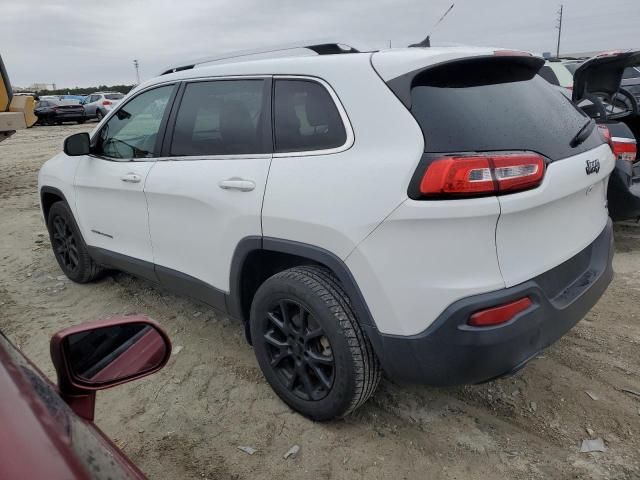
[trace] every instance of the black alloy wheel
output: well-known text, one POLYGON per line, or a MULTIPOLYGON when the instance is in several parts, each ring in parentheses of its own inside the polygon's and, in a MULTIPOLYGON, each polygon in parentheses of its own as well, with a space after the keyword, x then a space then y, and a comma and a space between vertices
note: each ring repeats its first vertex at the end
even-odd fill
POLYGON ((73 272, 77 271, 79 263, 79 257, 78 246, 72 230, 66 221, 62 216, 57 215, 53 218, 52 223, 53 229, 52 236, 54 253, 59 263, 66 272, 73 272))
POLYGON ((265 280, 256 291, 252 301, 249 323, 250 335, 258 363, 266 379, 277 395, 294 410, 315 421, 325 421, 345 416, 366 402, 376 389, 381 375, 381 368, 370 341, 361 328, 352 308, 351 302, 337 278, 326 268, 316 265, 300 265, 277 273, 265 280))
POLYGON ((87 283, 97 278, 103 270, 99 265, 94 262, 89 254, 87 247, 75 221, 72 213, 67 203, 63 201, 57 201, 50 207, 47 217, 47 226, 53 252, 57 262, 65 275, 71 280, 78 283, 87 283))
POLYGON ((330 343, 323 329, 305 306, 293 300, 281 300, 268 311, 264 331, 262 336, 266 345, 270 363, 285 388, 302 400, 315 401, 323 399, 331 390, 335 375, 335 364, 330 343))

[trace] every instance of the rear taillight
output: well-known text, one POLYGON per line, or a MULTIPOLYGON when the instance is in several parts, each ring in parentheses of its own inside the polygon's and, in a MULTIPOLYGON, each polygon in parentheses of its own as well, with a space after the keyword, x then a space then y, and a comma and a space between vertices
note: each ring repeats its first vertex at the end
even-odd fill
POLYGON ((103 100, 102 103, 103 107, 104 106, 112 105, 112 102, 108 100, 103 100))
POLYGON ((431 197, 492 195, 520 191, 534 188, 540 184, 544 176, 545 164, 544 158, 535 153, 521 152, 523 153, 461 156, 450 156, 433 161, 426 170, 420 183, 420 193, 424 196, 431 197))
POLYGON ((636 141, 632 139, 626 138, 613 137, 611 140, 613 153, 616 157, 616 159, 626 161, 633 163, 635 161, 637 154, 637 145, 636 141))
POLYGON ((499 325, 507 322, 514 318, 515 316, 529 308, 533 304, 529 297, 524 297, 524 298, 502 305, 479 311, 471 315, 467 323, 472 326, 477 327, 485 327, 499 325))
POLYGON ((604 125, 598 125, 600 133, 604 141, 608 143, 615 156, 616 159, 630 162, 634 162, 637 156, 637 144, 636 139, 620 137, 612 137, 608 127, 604 125))

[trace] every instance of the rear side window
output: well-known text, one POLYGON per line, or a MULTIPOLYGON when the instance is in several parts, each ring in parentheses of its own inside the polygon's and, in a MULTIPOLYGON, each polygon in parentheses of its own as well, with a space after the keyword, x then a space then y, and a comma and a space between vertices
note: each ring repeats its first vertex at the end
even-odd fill
POLYGON ((187 85, 178 112, 170 152, 171 156, 215 155, 229 155, 267 153, 269 149, 264 140, 265 121, 263 109, 264 105, 264 80, 225 80, 191 83, 187 85))
POLYGON ((345 128, 337 108, 329 92, 318 82, 303 80, 276 79, 275 83, 274 106, 275 151, 279 153, 321 150, 336 148, 345 144, 347 138, 345 128))
POLYGON ((559 88, 551 85, 537 74, 539 69, 533 64, 506 59, 475 59, 447 64, 424 71, 414 78, 411 90, 411 111, 423 131, 426 152, 442 153, 459 152, 525 150, 537 152, 554 160, 577 154, 593 148, 603 143, 596 129, 586 141, 574 148, 569 144, 588 118, 563 95, 559 88))

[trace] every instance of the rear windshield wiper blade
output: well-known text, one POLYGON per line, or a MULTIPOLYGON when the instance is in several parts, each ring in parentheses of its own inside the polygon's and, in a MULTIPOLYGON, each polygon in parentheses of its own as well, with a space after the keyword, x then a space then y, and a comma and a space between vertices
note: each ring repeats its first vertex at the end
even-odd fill
POLYGON ((589 137, 593 130, 596 124, 593 119, 589 119, 579 130, 576 134, 571 141, 570 145, 573 149, 582 143, 589 137))

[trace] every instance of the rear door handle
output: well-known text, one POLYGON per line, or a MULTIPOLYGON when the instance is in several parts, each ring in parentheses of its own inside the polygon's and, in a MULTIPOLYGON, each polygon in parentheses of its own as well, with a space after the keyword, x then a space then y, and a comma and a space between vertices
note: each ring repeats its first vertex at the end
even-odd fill
POLYGON ((232 178, 225 180, 219 182, 219 187, 226 190, 236 190, 244 192, 248 192, 254 190, 256 186, 255 182, 237 177, 232 177, 232 178))
POLYGON ((132 183, 139 183, 141 180, 141 176, 134 173, 129 173, 127 174, 122 176, 121 179, 123 182, 132 183))

